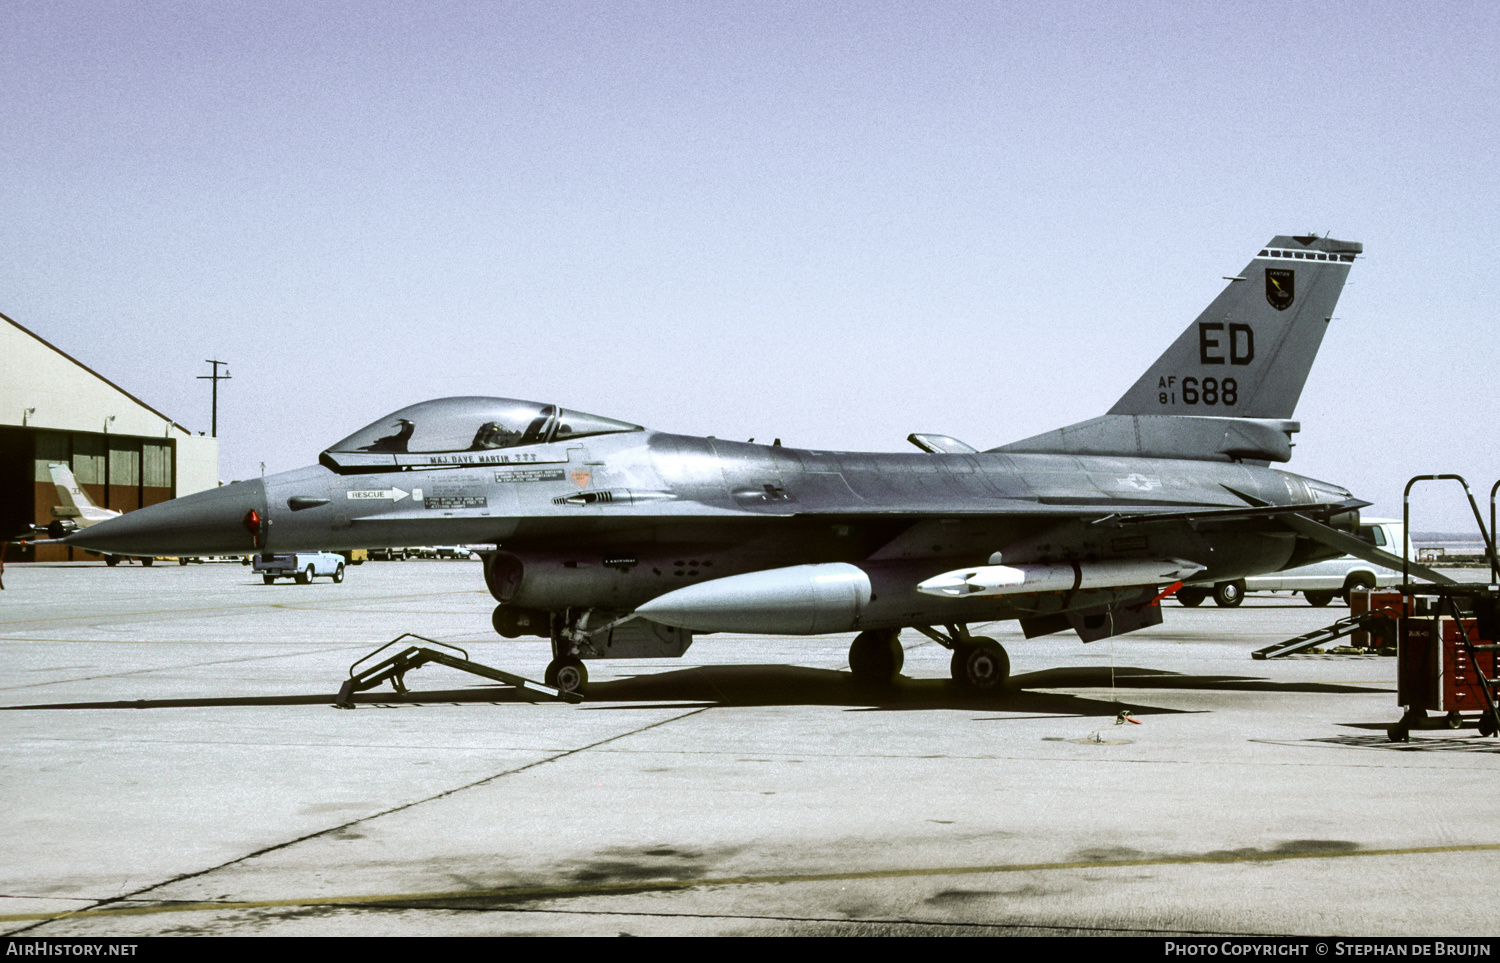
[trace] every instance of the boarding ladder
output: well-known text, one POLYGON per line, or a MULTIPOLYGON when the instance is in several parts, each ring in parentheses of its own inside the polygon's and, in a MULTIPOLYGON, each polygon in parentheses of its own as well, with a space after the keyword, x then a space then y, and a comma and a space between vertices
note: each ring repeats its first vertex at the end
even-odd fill
POLYGON ((1393 608, 1382 608, 1357 615, 1345 617, 1332 624, 1252 652, 1252 658, 1258 660, 1277 658, 1297 653, 1352 634, 1362 630, 1381 634, 1384 627, 1380 623, 1399 617, 1399 613, 1393 608))

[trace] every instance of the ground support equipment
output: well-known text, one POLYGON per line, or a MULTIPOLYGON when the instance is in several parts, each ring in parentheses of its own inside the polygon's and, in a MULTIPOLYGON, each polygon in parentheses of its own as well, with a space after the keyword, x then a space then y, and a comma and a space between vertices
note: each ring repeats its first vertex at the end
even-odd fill
POLYGON ((469 660, 466 650, 410 633, 405 633, 351 665, 349 677, 343 684, 334 704, 341 708, 353 708, 352 695, 390 681, 396 693, 406 693, 404 678, 406 673, 429 663, 436 663, 493 680, 542 697, 573 703, 583 702, 583 697, 575 692, 565 691, 469 660), (358 667, 392 646, 408 638, 417 640, 457 652, 457 656, 425 646, 411 645, 380 662, 358 671, 358 667))
POLYGON ((1403 496, 1403 528, 1410 533, 1410 494, 1418 482, 1448 480, 1457 481, 1463 488, 1483 541, 1490 568, 1488 583, 1413 585, 1408 566, 1409 536, 1403 546, 1403 595, 1408 597, 1398 635, 1398 702, 1405 710, 1401 719, 1386 730, 1391 741, 1408 741, 1411 729, 1423 725, 1428 711, 1444 711, 1446 724, 1456 729, 1463 724, 1463 712, 1479 711, 1478 730, 1483 737, 1500 734, 1500 709, 1495 696, 1500 683, 1500 644, 1500 558, 1496 554, 1495 528, 1497 481, 1490 492, 1490 525, 1487 529, 1468 483, 1460 474, 1418 475, 1408 481, 1403 496))
POLYGON ((1398 704, 1405 708, 1402 719, 1387 729, 1391 741, 1408 741, 1411 729, 1424 726, 1429 712, 1443 713, 1445 724, 1454 729, 1463 725, 1465 714, 1478 713, 1479 734, 1490 737, 1500 731, 1500 708, 1495 697, 1500 684, 1500 662, 1497 657, 1496 609, 1500 602, 1492 585, 1424 586, 1411 607, 1414 614, 1401 618, 1398 639, 1397 676, 1398 704))
POLYGON ((1345 617, 1332 624, 1290 639, 1267 646, 1252 653, 1252 658, 1258 660, 1272 659, 1305 651, 1343 637, 1362 632, 1379 636, 1386 635, 1394 641, 1392 619, 1399 617, 1390 608, 1382 608, 1345 617))

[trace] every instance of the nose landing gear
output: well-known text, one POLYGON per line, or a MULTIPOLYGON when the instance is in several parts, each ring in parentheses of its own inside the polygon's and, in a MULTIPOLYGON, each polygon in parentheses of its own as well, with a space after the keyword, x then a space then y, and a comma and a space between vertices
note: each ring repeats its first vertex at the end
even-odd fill
POLYGON ((588 683, 588 672, 582 659, 583 654, 598 655, 589 643, 588 625, 593 610, 578 612, 568 611, 547 615, 546 621, 552 644, 553 658, 545 670, 543 681, 563 692, 581 694, 588 683))
POLYGON ((588 680, 587 669, 581 659, 571 656, 554 659, 545 670, 544 683, 563 692, 577 693, 582 691, 588 680))

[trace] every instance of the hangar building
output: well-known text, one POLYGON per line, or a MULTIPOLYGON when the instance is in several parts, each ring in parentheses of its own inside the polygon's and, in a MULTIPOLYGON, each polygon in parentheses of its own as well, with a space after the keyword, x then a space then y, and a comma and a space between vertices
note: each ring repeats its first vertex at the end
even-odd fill
MULTIPOLYGON (((0 313, 0 539, 26 532, 30 524, 49 525, 59 503, 47 466, 52 462, 68 462, 77 481, 97 505, 124 512, 218 485, 218 440, 194 433, 4 315, 0 313)), ((4 561, 54 561, 98 557, 63 546, 10 545, 4 561)))

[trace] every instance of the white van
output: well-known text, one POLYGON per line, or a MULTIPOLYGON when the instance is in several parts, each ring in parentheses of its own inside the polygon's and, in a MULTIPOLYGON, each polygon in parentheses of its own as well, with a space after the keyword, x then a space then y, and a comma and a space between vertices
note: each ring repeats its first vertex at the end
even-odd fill
MULTIPOLYGON (((1301 592, 1309 604, 1316 607, 1327 606, 1336 596, 1347 603, 1350 589, 1384 587, 1402 584, 1401 570, 1384 567, 1349 555, 1267 575, 1243 579, 1245 592, 1301 592)), ((1399 519, 1361 519, 1357 537, 1393 555, 1401 556, 1404 543, 1407 557, 1414 560, 1415 553, 1399 519)))

